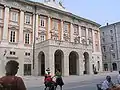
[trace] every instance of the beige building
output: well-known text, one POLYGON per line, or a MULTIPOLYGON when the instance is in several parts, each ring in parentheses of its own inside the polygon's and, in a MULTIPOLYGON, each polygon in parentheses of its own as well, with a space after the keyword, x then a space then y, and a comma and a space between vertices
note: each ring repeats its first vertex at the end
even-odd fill
POLYGON ((102 64, 100 40, 100 34, 99 27, 100 25, 90 20, 85 19, 75 15, 69 12, 63 7, 61 3, 58 4, 55 0, 48 0, 44 1, 44 3, 33 2, 28 0, 0 0, 0 52, 1 50, 0 57, 0 68, 4 73, 4 66, 7 61, 11 60, 15 60, 19 62, 20 63, 20 67, 18 73, 18 75, 44 75, 45 71, 45 69, 50 68, 52 74, 54 74, 56 69, 60 69, 63 75, 65 76, 74 75, 93 74, 93 70, 100 72, 102 71, 102 64))

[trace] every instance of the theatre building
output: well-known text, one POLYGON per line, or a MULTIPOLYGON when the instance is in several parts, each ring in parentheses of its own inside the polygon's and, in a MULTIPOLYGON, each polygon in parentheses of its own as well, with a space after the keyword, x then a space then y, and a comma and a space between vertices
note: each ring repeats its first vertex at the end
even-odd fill
POLYGON ((44 3, 39 2, 35 2, 27 0, 0 0, 0 52, 1 50, 0 57, 0 68, 4 73, 4 67, 6 62, 10 60, 14 60, 18 61, 20 65, 19 68, 18 75, 34 75, 39 76, 44 75, 45 71, 45 69, 50 68, 51 73, 53 76, 56 70, 56 69, 60 69, 61 72, 63 76, 75 75, 92 74, 95 69, 98 73, 102 71, 102 59, 100 41, 100 31, 99 29, 100 25, 95 22, 78 16, 66 10, 62 4, 63 3, 58 2, 54 0, 46 0, 42 2, 44 3))

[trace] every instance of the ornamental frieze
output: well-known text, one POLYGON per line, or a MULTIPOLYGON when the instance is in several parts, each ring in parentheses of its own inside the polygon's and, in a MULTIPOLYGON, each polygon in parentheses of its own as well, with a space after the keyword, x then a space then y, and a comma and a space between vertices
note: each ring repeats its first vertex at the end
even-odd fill
POLYGON ((13 2, 12 5, 17 7, 21 7, 20 6, 17 2, 13 2))
POLYGON ((63 36, 63 37, 65 41, 69 41, 70 38, 69 35, 64 33, 63 36))
POLYGON ((74 40, 75 43, 80 43, 80 37, 78 36, 79 37, 75 37, 74 40))

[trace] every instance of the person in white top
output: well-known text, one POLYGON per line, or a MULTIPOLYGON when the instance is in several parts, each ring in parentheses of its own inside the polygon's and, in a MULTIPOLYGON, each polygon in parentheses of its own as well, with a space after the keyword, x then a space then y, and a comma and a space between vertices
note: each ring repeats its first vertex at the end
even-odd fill
POLYGON ((103 81, 101 89, 104 90, 108 90, 114 86, 113 82, 112 81, 110 76, 107 76, 105 81, 103 81))
POLYGON ((48 74, 46 75, 50 74, 50 69, 48 67, 45 72, 45 74, 48 74))

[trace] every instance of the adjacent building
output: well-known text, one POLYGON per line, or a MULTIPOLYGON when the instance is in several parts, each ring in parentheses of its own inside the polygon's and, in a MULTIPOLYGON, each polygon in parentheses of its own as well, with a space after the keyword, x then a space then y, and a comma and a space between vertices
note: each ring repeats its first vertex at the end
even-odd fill
POLYGON ((55 73, 56 69, 60 69, 61 72, 63 76, 75 75, 92 74, 94 70, 101 72, 102 70, 102 57, 101 52, 100 35, 100 31, 99 29, 100 25, 95 22, 75 15, 65 9, 61 3, 58 3, 54 0, 45 0, 44 3, 34 2, 27 0, 0 0, 0 52, 1 50, 0 57, 1 70, 4 72, 4 66, 7 61, 11 60, 15 60, 19 62, 20 64, 18 75, 44 75, 45 71, 45 69, 50 68, 51 74, 55 73))
POLYGON ((109 26, 107 23, 107 25, 100 28, 101 36, 101 43, 102 51, 103 59, 103 63, 104 71, 113 71, 120 70, 120 22, 116 22, 118 23, 109 24, 109 26))

